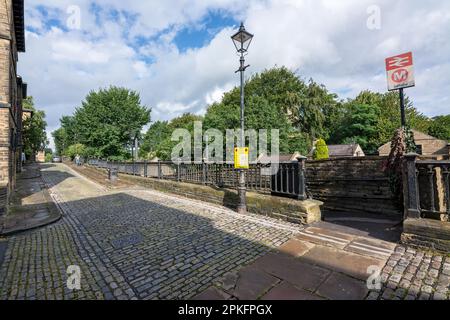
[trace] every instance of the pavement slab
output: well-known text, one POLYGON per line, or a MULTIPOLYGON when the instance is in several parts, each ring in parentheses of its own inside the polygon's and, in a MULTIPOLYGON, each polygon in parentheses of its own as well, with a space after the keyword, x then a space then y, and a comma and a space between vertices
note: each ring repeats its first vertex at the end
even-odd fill
POLYGON ((239 271, 239 276, 234 288, 229 291, 233 296, 241 300, 255 300, 262 296, 280 281, 279 279, 253 267, 248 267, 239 271))
POLYGON ((324 298, 312 293, 302 289, 300 289, 285 281, 271 289, 267 294, 263 296, 261 300, 324 300, 324 298))
POLYGON ((313 291, 326 279, 331 272, 327 269, 316 266, 309 263, 305 263, 288 255, 277 253, 269 253, 256 261, 253 266, 279 278, 287 281, 300 288, 313 291))
POLYGON ((358 237, 349 243, 345 248, 345 250, 351 252, 362 255, 366 255, 372 257, 383 260, 389 258, 394 252, 396 245, 395 243, 388 242, 376 239, 358 237))
POLYGON ((299 257, 303 255, 313 248, 315 245, 311 243, 302 241, 300 241, 297 239, 291 239, 283 245, 278 248, 278 251, 282 253, 290 255, 293 257, 299 257))
POLYGON ((54 202, 42 178, 39 165, 34 164, 25 166, 24 165, 23 172, 18 175, 16 185, 16 189, 11 198, 8 215, 0 217, 0 235, 6 236, 47 225, 56 222, 61 218, 61 214, 54 202))
POLYGON ((332 300, 364 300, 367 295, 369 291, 367 287, 366 282, 348 276, 344 274, 333 272, 330 276, 318 289, 316 293, 321 296, 325 297, 332 300))
POLYGON ((385 261, 369 257, 356 254, 333 248, 322 246, 316 246, 303 256, 298 259, 304 262, 317 265, 322 267, 349 275, 362 280, 366 280, 369 276, 368 268, 374 266, 379 268, 380 270, 384 267, 385 261))
POLYGON ((325 246, 329 246, 341 249, 345 248, 355 237, 352 235, 343 233, 328 229, 313 227, 309 227, 299 233, 296 238, 300 240, 325 246))
POLYGON ((231 298, 231 295, 215 287, 211 287, 192 298, 192 300, 207 301, 211 301, 227 300, 231 298))

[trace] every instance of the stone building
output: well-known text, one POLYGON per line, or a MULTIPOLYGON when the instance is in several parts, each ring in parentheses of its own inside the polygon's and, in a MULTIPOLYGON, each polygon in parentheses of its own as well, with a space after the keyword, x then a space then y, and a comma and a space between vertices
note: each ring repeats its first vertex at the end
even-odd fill
POLYGON ((257 159, 257 163, 261 163, 265 164, 272 163, 284 163, 289 162, 296 161, 298 157, 301 157, 301 153, 296 152, 292 154, 281 154, 277 156, 267 156, 269 155, 263 153, 259 155, 257 159))
MULTIPOLYGON (((450 145, 448 141, 442 140, 436 138, 416 130, 412 130, 414 136, 414 140, 417 146, 417 154, 425 156, 450 156, 450 145)), ((378 150, 380 156, 389 156, 391 148, 391 143, 389 142, 381 146, 378 150)))
POLYGON ((349 144, 343 145, 345 144, 341 145, 328 145, 329 155, 330 158, 351 157, 365 157, 365 154, 363 150, 359 144, 349 144))
MULTIPOLYGON (((328 147, 329 158, 338 158, 359 157, 365 157, 365 154, 363 150, 359 144, 343 144, 341 145, 330 145, 326 146, 328 147)), ((308 156, 309 159, 312 159, 315 151, 315 142, 314 145, 308 156)))
POLYGON ((24 4, 24 0, 5 0, 0 2, 0 215, 4 213, 11 191, 14 190, 15 184, 16 173, 21 170, 21 165, 22 139, 21 135, 22 127, 22 98, 26 96, 26 85, 17 74, 18 52, 25 52, 24 4))

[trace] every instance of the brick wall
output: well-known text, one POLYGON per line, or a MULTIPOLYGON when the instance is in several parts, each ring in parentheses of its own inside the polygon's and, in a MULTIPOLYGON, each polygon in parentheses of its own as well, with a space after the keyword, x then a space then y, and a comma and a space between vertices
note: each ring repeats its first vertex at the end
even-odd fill
POLYGON ((387 158, 383 157, 358 157, 356 158, 340 158, 317 161, 308 161, 306 165, 306 176, 309 193, 311 192, 314 198, 324 202, 324 209, 353 212, 364 212, 385 215, 393 215, 397 216, 401 214, 398 208, 395 206, 389 184, 388 178, 383 171, 383 165, 387 158))

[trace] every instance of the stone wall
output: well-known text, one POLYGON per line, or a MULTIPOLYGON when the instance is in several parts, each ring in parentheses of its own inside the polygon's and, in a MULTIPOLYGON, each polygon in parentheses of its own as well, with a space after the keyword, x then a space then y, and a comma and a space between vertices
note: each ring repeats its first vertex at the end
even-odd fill
MULTIPOLYGON (((273 196, 247 192, 247 207, 249 212, 272 217, 293 223, 304 224, 316 222, 321 220, 321 212, 320 207, 322 203, 315 200, 310 200, 302 201, 277 197, 273 196)), ((136 184, 156 190, 216 204, 222 205, 232 209, 236 208, 238 201, 238 196, 236 190, 221 189, 208 186, 184 183, 179 182, 134 176, 131 175, 119 174, 120 179, 128 183, 136 184)))
POLYGON ((448 254, 450 251, 450 222, 439 221, 428 219, 406 219, 404 222, 401 240, 403 244, 423 249, 430 249, 440 251, 448 254))
POLYGON ((354 158, 338 158, 326 160, 314 161, 308 161, 306 164, 306 177, 308 192, 312 194, 314 198, 324 202, 324 209, 351 212, 362 212, 393 216, 401 216, 400 210, 395 205, 390 187, 388 178, 382 169, 387 158, 385 157, 356 157, 354 158))

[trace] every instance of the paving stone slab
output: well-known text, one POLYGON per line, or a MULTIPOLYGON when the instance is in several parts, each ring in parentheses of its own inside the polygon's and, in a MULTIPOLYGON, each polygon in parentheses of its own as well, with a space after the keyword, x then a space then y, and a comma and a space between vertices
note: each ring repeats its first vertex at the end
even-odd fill
POLYGON ((385 264, 385 261, 340 250, 333 248, 322 246, 316 246, 303 256, 298 259, 307 263, 315 264, 325 268, 346 274, 365 281, 369 277, 368 268, 372 266, 378 267, 381 270, 385 264))
POLYGON ((292 239, 277 249, 282 253, 287 254, 292 256, 295 257, 299 257, 303 255, 315 246, 314 244, 304 241, 300 241, 296 239, 292 239))
POLYGON ((318 295, 323 296, 329 299, 336 300, 363 300, 367 295, 369 291, 366 282, 352 278, 346 275, 339 273, 334 272, 330 276, 318 289, 316 292, 318 295))
POLYGON ((263 296, 261 300, 324 300, 324 298, 302 289, 300 289, 285 281, 272 288, 266 295, 263 296))
POLYGON ((380 259, 387 259, 393 254, 396 244, 380 240, 358 237, 345 247, 345 250, 351 252, 356 253, 361 255, 365 255, 380 259))
POLYGON ((286 254, 274 253, 269 253, 256 261, 252 266, 264 271, 282 280, 289 282, 298 287, 306 290, 313 291, 322 283, 331 272, 329 270, 307 263, 302 262, 298 259, 293 258, 286 254))
POLYGON ((355 237, 351 235, 346 234, 332 230, 322 228, 312 227, 307 228, 307 229, 300 231, 296 238, 300 240, 306 241, 317 244, 325 246, 329 246, 341 249, 345 248, 355 237))
POLYGON ((210 287, 201 293, 191 299, 193 300, 208 301, 227 300, 231 298, 231 295, 215 287, 210 287))
POLYGON ((239 272, 239 276, 235 286, 233 290, 229 291, 233 296, 241 300, 255 300, 263 295, 267 292, 280 281, 277 277, 272 276, 265 272, 260 270, 253 267, 247 267, 240 271, 239 272))

